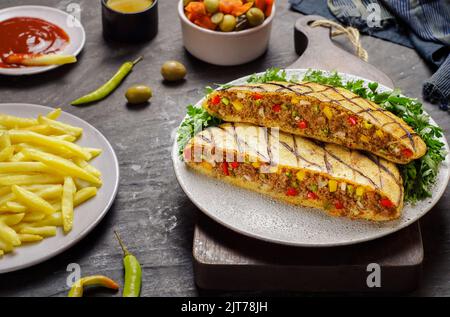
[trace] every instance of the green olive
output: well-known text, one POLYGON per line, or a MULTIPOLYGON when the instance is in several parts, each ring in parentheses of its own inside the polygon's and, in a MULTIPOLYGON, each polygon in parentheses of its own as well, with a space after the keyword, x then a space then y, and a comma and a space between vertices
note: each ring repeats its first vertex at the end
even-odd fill
POLYGON ((252 26, 256 26, 260 25, 264 22, 265 16, 263 12, 263 11, 258 8, 252 8, 247 11, 246 16, 250 25, 252 26))
POLYGON ((224 16, 222 22, 220 23, 220 27, 221 31, 226 32, 230 32, 234 30, 236 25, 236 18, 232 15, 227 14, 227 15, 224 16))
POLYGON ((134 85, 127 89, 126 94, 125 93, 126 98, 130 104, 142 104, 147 102, 152 96, 152 90, 150 87, 143 85, 134 85))
POLYGON ((184 79, 187 73, 186 69, 184 65, 177 61, 168 61, 163 64, 163 65, 161 69, 161 73, 164 79, 168 81, 178 81, 184 79))
POLYGON ((224 14, 220 12, 219 12, 212 15, 211 20, 213 23, 217 25, 221 23, 224 17, 224 14))
POLYGON ((219 5, 220 1, 218 0, 204 0, 204 4, 206 9, 209 13, 216 13, 219 9, 219 5))

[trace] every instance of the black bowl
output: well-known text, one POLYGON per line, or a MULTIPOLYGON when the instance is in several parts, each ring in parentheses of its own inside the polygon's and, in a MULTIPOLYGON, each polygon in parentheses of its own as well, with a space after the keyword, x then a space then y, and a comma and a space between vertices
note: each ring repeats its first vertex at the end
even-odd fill
POLYGON ((109 41, 132 42, 142 42, 151 40, 158 34, 158 0, 154 0, 153 4, 147 9, 143 11, 134 13, 122 13, 112 9, 107 6, 107 0, 101 0, 102 6, 102 12, 103 34, 104 38, 109 41))

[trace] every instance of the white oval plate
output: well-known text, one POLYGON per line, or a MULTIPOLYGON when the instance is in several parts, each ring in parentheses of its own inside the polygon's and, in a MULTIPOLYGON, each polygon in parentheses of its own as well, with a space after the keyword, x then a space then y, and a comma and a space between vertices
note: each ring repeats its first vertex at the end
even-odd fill
MULTIPOLYGON (((447 154, 446 160, 442 163, 432 197, 418 203, 414 206, 406 204, 400 219, 384 223, 377 223, 360 220, 355 220, 339 217, 330 217, 320 210, 285 204, 257 193, 235 187, 217 180, 200 175, 189 169, 178 157, 178 147, 175 141, 172 153, 172 158, 176 176, 183 190, 196 206, 212 219, 237 232, 258 239, 281 244, 306 247, 326 247, 348 245, 376 239, 395 232, 415 222, 425 214, 435 205, 446 189, 450 175, 450 154, 447 154)), ((288 76, 296 75, 301 79, 307 70, 302 69, 287 70, 288 76)), ((355 76, 342 74, 346 80, 363 79, 367 84, 371 81, 355 76)), ((248 77, 244 77, 230 83, 237 84, 244 83, 248 77)), ((380 91, 392 89, 379 85, 380 91)), ((443 138, 447 152, 449 148, 447 141, 443 138)), ((196 106, 201 105, 201 100, 196 106)))
MULTIPOLYGON (((98 130, 88 123, 83 120, 68 113, 63 112, 60 117, 59 121, 83 128, 84 132, 77 144, 83 146, 103 149, 103 153, 92 161, 92 165, 99 169, 102 173, 103 186, 99 190, 97 196, 81 205, 75 208, 74 222, 72 231, 66 236, 59 227, 57 236, 45 239, 39 243, 26 245, 16 248, 13 253, 4 255, 0 260, 0 273, 15 271, 37 264, 53 257, 69 248, 86 236, 103 218, 111 206, 117 193, 119 181, 119 164, 115 153, 111 145, 108 141, 98 130)), ((36 117, 41 114, 45 114, 54 109, 37 105, 8 103, 10 104, 0 104, 0 113, 24 117, 36 117)))
MULTIPOLYGON (((18 6, 0 10, 0 22, 15 17, 27 17, 40 18, 56 25, 63 29, 70 36, 70 43, 59 53, 77 56, 84 47, 86 39, 85 31, 81 23, 72 16, 67 13, 55 8, 43 6, 18 6)), ((30 75, 49 71, 62 65, 52 65, 54 66, 36 67, 10 68, 0 68, 0 74, 16 76, 21 75, 30 75)))

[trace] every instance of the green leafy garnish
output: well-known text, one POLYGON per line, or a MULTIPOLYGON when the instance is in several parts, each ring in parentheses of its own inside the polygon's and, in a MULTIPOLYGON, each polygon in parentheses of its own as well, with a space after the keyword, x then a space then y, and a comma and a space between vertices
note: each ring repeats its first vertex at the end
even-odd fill
POLYGON ((366 89, 362 80, 349 81, 344 84, 341 76, 336 71, 328 75, 318 70, 311 70, 304 76, 303 80, 345 88, 364 98, 372 101, 401 118, 423 139, 427 146, 427 152, 423 157, 408 164, 398 166, 403 178, 405 193, 405 201, 413 203, 431 196, 431 190, 436 181, 439 169, 440 163, 445 160, 444 142, 439 141, 443 134, 442 129, 430 123, 429 116, 424 114, 422 104, 416 99, 406 97, 401 94, 400 90, 396 89, 392 91, 378 92, 378 83, 371 82, 366 89))
POLYGON ((273 67, 274 68, 270 68, 265 72, 261 74, 254 74, 250 76, 247 80, 248 83, 266 83, 272 81, 288 81, 286 71, 273 67))
POLYGON ((191 138, 204 129, 210 126, 215 126, 219 125, 222 121, 221 119, 211 116, 207 111, 202 108, 196 107, 190 104, 187 108, 187 117, 183 121, 181 125, 178 130, 177 137, 178 146, 179 154, 182 155, 185 147, 191 138))

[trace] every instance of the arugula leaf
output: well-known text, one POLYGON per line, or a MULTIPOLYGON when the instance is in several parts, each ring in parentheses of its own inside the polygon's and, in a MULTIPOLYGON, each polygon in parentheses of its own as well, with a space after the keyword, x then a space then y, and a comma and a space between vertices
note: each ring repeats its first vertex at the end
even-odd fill
POLYGON ((256 74, 251 75, 247 80, 248 83, 265 83, 271 81, 288 81, 287 79, 287 75, 285 70, 280 70, 279 68, 273 67, 274 68, 270 68, 260 75, 256 74))
POLYGON ((181 157, 185 147, 191 138, 195 136, 197 133, 210 126, 215 126, 219 125, 222 121, 221 119, 211 116, 207 111, 202 108, 199 108, 192 105, 187 106, 187 117, 183 121, 181 125, 178 130, 177 134, 178 150, 181 157))
POLYGON ((401 118, 417 133, 418 133, 427 145, 427 152, 423 157, 408 164, 398 166, 403 177, 405 193, 405 201, 413 203, 431 196, 431 190, 436 181, 440 164, 445 158, 444 143, 439 140, 443 134, 442 129, 430 123, 429 117, 423 111, 423 105, 416 99, 406 97, 401 94, 400 90, 396 89, 389 92, 378 92, 378 83, 373 82, 368 84, 368 88, 364 87, 364 82, 360 80, 350 81, 344 84, 341 76, 336 71, 327 76, 322 71, 314 70, 309 70, 302 80, 346 88, 362 97, 372 101, 401 118))

